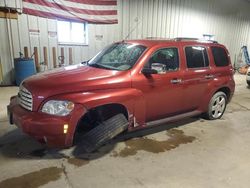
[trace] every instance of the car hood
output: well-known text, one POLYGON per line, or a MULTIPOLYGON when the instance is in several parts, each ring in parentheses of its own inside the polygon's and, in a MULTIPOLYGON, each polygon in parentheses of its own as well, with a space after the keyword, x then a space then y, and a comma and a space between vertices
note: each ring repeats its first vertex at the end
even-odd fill
POLYGON ((80 65, 73 65, 44 72, 30 77, 24 81, 22 85, 32 93, 33 99, 35 98, 40 101, 48 97, 60 94, 78 92, 79 92, 108 89, 113 89, 126 88, 131 87, 130 75, 130 71, 121 71, 101 69, 79 64, 80 65))

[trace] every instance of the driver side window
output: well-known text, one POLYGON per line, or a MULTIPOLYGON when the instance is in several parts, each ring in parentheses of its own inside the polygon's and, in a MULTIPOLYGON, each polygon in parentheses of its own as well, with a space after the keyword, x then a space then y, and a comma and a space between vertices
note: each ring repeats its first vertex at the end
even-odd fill
POLYGON ((163 49, 157 50, 151 57, 148 62, 146 66, 149 68, 157 70, 159 74, 171 71, 175 71, 178 70, 179 66, 178 48, 165 48, 163 49))

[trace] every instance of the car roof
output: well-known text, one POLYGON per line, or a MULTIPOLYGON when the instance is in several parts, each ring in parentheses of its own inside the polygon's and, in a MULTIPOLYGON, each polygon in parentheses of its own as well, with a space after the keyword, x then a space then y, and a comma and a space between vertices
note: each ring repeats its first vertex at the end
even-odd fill
POLYGON ((152 46, 168 44, 171 45, 181 44, 186 45, 203 45, 208 46, 212 45, 215 46, 219 46, 224 47, 224 46, 220 44, 216 41, 206 40, 202 39, 190 38, 175 38, 171 39, 165 38, 146 38, 146 39, 128 40, 124 40, 123 42, 138 44, 148 47, 152 47, 152 46))

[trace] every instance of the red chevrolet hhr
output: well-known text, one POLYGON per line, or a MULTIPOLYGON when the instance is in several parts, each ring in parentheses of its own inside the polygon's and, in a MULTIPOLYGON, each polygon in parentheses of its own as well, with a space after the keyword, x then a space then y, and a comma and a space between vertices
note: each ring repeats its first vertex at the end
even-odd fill
POLYGON ((23 81, 17 96, 11 97, 8 112, 11 124, 15 124, 30 136, 52 147, 70 147, 76 142, 82 139, 86 142, 91 142, 95 147, 123 132, 136 130, 204 113, 208 119, 216 119, 221 118, 234 92, 235 84, 233 77, 233 72, 228 51, 224 46, 214 41, 204 41, 196 39, 178 38, 169 40, 146 39, 142 40, 128 40, 115 43, 105 48, 94 57, 88 61, 35 75, 23 81))

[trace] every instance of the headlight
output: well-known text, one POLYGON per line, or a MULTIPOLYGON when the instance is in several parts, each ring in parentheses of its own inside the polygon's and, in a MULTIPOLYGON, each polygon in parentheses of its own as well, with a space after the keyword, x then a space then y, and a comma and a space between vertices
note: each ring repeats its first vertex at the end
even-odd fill
POLYGON ((42 112, 49 114, 61 116, 65 116, 69 114, 73 109, 74 107, 74 103, 73 103, 69 101, 52 100, 51 100, 47 102, 43 105, 42 110, 42 112))

